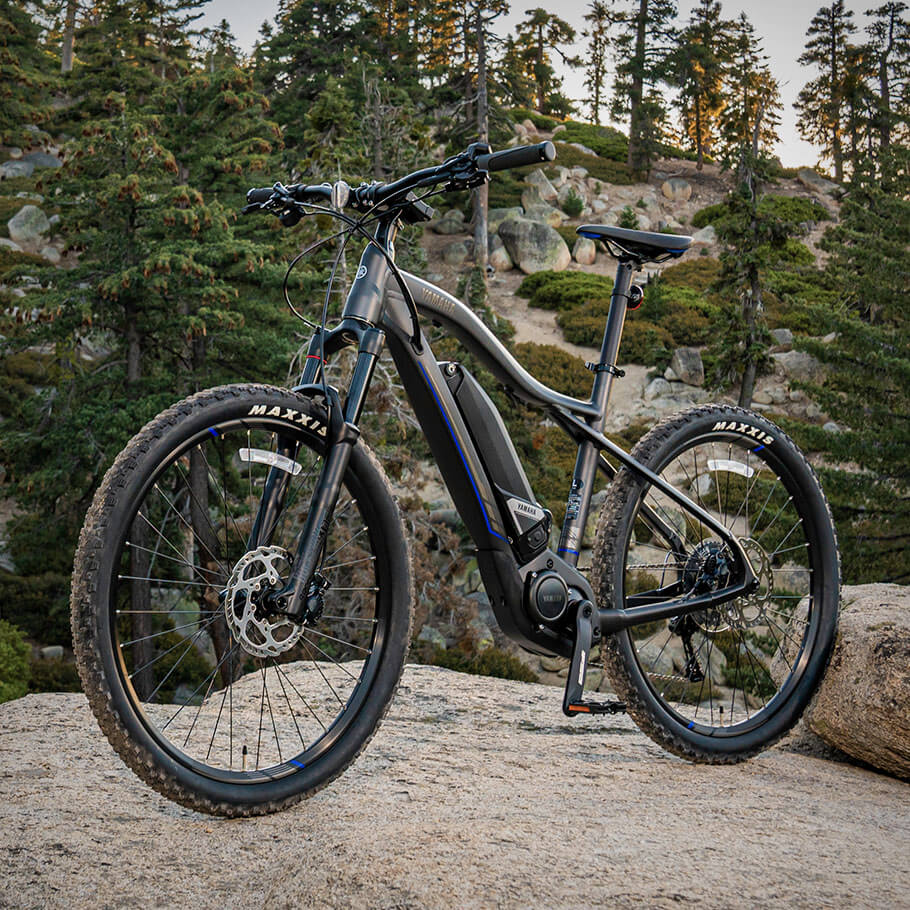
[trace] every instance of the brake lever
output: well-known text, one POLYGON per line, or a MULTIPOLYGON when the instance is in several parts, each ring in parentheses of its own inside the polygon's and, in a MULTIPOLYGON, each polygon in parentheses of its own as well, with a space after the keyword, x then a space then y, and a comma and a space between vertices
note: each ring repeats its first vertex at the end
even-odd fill
POLYGON ((291 227, 297 224, 302 219, 303 215, 298 209, 289 207, 282 212, 278 217, 282 225, 286 227, 291 227))

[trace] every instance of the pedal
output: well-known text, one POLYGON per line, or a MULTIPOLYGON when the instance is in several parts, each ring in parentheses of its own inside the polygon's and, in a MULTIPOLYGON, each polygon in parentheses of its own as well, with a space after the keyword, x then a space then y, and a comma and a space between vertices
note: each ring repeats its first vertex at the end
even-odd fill
POLYGON ((576 634, 575 647, 567 679, 562 711, 568 716, 579 714, 610 714, 623 713, 626 709, 626 704, 619 702, 590 702, 584 700, 584 686, 589 654, 594 633, 593 624, 594 608, 590 601, 583 601, 578 607, 576 615, 576 634))
POLYGON ((626 704, 621 702, 616 701, 614 702, 583 702, 569 705, 564 708, 564 712, 570 716, 583 713, 595 715, 626 713, 626 704))

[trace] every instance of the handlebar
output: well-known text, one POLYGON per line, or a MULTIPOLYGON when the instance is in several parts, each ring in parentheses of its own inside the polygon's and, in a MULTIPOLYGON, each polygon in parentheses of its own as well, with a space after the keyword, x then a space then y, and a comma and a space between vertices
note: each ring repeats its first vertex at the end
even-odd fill
MULTIPOLYGON (((416 200, 410 191, 445 183, 447 191, 457 191, 485 183, 489 172, 527 166, 556 159, 556 149, 552 142, 547 141, 532 145, 513 148, 491 153, 487 144, 473 143, 466 151, 450 158, 442 164, 416 171, 389 184, 364 184, 349 193, 350 204, 363 212, 388 201, 399 200, 406 220, 421 221, 432 216, 432 209, 416 200)), ((300 220, 293 203, 322 202, 333 201, 333 188, 328 184, 283 186, 277 182, 273 187, 253 188, 247 192, 247 207, 244 211, 266 208, 279 212, 282 222, 289 226, 300 220)), ((345 204, 335 201, 335 206, 341 208, 345 204)), ((346 184, 339 184, 345 187, 345 200, 348 198, 346 184)))

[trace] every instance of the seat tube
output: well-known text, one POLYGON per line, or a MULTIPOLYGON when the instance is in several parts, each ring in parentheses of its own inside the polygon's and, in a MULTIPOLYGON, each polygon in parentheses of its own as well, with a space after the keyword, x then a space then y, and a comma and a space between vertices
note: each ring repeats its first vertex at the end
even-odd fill
MULTIPOLYGON (((599 363, 595 365, 595 376, 592 393, 592 401, 597 407, 598 415, 587 422, 594 429, 602 433, 613 382, 634 268, 632 263, 624 261, 619 264, 601 348, 599 363)), ((593 442, 584 442, 579 447, 558 550, 559 555, 573 566, 577 564, 582 543, 596 476, 599 451, 593 442)))

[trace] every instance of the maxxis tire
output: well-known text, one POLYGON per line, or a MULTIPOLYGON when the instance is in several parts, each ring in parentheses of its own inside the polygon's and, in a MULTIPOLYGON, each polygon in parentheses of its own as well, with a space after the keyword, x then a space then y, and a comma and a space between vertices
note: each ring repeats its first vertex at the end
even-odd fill
MULTIPOLYGON (((243 418, 255 406, 309 416, 312 428, 325 427, 325 410, 301 395, 269 386, 249 384, 221 387, 201 392, 168 409, 145 426, 122 451, 108 471, 87 514, 75 557, 71 601, 71 618, 76 659, 84 691, 103 732, 124 762, 146 783, 171 800, 197 811, 224 816, 252 816, 281 810, 320 790, 341 774, 366 746, 388 709, 402 671, 410 639, 413 592, 410 558, 401 518, 389 484, 376 458, 361 441, 354 448, 347 476, 354 476, 380 540, 380 550, 389 565, 383 566, 390 606, 379 662, 368 693, 348 727, 321 759, 297 772, 266 783, 239 785, 206 778, 169 755, 148 731, 121 676, 111 632, 109 593, 117 546, 142 488, 167 452, 205 427, 243 418)), ((314 431, 311 442, 322 445, 314 431)))
MULTIPOLYGON (((625 703, 629 714, 647 735, 670 752, 696 762, 731 763, 746 760, 774 743, 793 727, 817 690, 826 669, 835 638, 839 593, 839 554, 830 509, 813 470, 794 443, 780 429, 756 413, 732 406, 701 406, 664 419, 639 441, 632 453, 636 460, 658 474, 677 454, 698 439, 719 435, 716 426, 726 425, 726 439, 748 439, 750 433, 764 434, 773 464, 788 475, 787 490, 803 497, 803 506, 816 557, 812 591, 818 613, 804 646, 807 659, 796 683, 782 704, 776 705, 759 726, 742 735, 705 735, 689 728, 657 694, 638 661, 630 628, 604 638, 601 649, 605 671, 619 699, 625 703)), ((601 608, 612 608, 620 603, 631 528, 642 496, 647 494, 647 485, 625 467, 615 477, 599 517, 594 547, 593 586, 601 608)))

